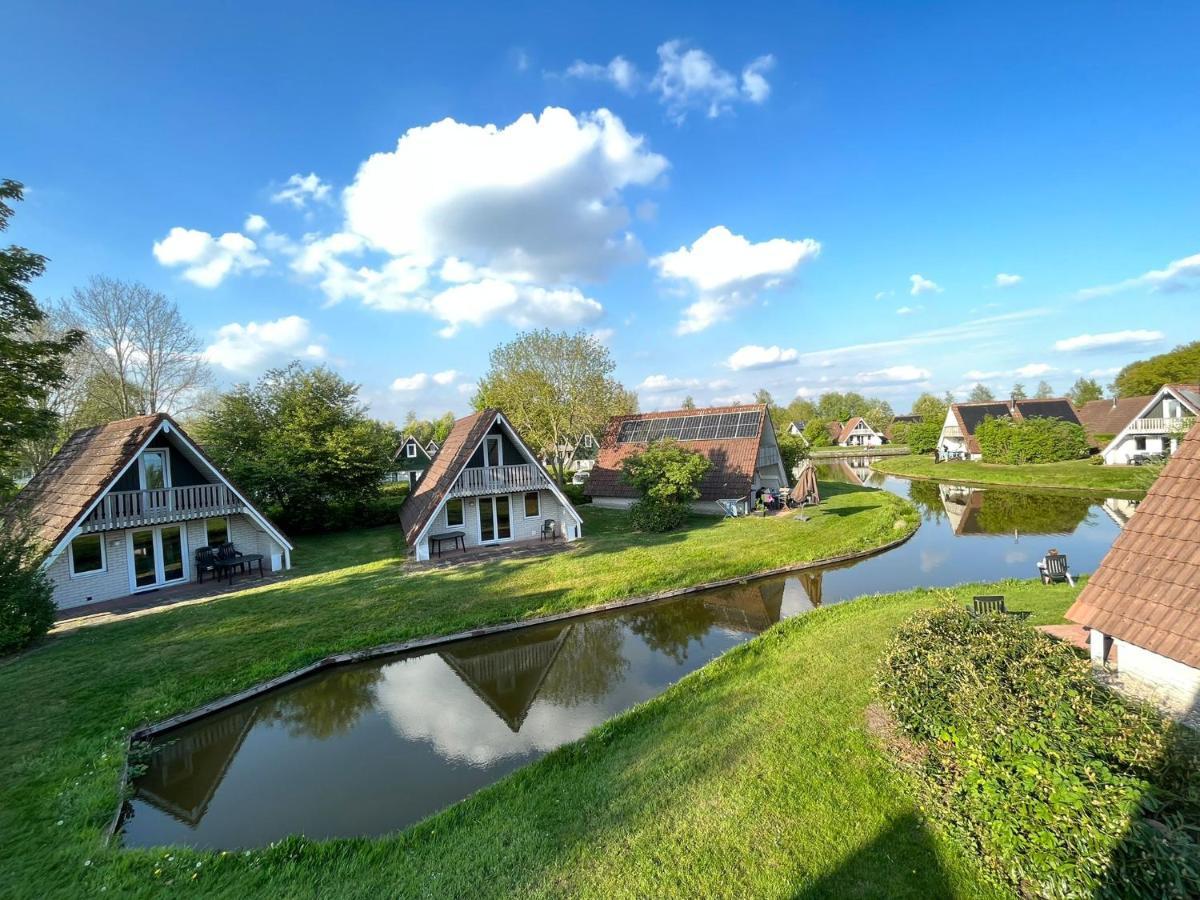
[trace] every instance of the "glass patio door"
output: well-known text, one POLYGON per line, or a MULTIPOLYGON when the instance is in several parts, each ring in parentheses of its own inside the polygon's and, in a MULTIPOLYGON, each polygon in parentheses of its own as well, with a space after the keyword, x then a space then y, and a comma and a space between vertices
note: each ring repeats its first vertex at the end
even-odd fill
POLYGON ((131 590, 135 591, 179 582, 187 579, 186 558, 186 539, 181 525, 170 525, 132 531, 128 533, 128 547, 131 560, 131 590))
POLYGON ((512 537, 511 527, 510 500, 509 496, 498 496, 494 497, 480 497, 479 502, 480 541, 485 543, 490 542, 508 540, 512 537))

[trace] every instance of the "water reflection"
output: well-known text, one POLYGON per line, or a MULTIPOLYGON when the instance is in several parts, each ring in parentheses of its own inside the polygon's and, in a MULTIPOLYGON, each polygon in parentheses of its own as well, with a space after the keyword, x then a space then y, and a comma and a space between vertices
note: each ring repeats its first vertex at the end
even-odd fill
POLYGON ((1034 563, 1051 544, 1070 556, 1073 572, 1086 573, 1097 564, 1136 504, 1132 501, 906 481, 868 471, 869 461, 841 460, 821 471, 822 479, 842 481, 851 491, 868 481, 913 500, 924 522, 912 540, 881 556, 783 577, 760 579, 682 598, 461 642, 434 651, 331 670, 178 730, 159 740, 147 771, 137 782, 123 831, 126 845, 182 844, 227 849, 258 846, 297 832, 313 838, 379 834, 402 828, 444 808, 661 691, 683 676, 786 617, 869 593, 1034 575, 1034 563))

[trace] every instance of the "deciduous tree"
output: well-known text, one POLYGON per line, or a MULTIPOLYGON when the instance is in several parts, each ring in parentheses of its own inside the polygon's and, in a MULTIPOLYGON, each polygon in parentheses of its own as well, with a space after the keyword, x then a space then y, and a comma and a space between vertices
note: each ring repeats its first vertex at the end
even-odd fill
POLYGON ((981 383, 977 383, 971 390, 968 395, 967 402, 982 402, 993 401, 995 397, 992 391, 985 385, 981 383))
POLYGON ((1041 380, 1038 384, 1034 396, 1035 399, 1048 399, 1055 396, 1053 387, 1046 380, 1041 380))
POLYGON ((1128 364, 1114 378, 1113 389, 1118 397, 1125 397, 1154 394, 1165 384, 1171 383, 1200 384, 1200 340, 1176 347, 1168 352, 1128 364))
POLYGON ((1080 407, 1089 402, 1103 398, 1103 388, 1096 379, 1080 377, 1074 384, 1067 395, 1075 407, 1080 407))

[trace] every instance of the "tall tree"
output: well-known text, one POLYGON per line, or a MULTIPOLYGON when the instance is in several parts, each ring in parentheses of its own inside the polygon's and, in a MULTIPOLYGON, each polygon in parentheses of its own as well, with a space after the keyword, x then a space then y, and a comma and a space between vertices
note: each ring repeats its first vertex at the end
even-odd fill
POLYGON ((492 350, 488 373, 482 378, 473 401, 476 409, 494 407, 500 409, 538 453, 550 460, 557 481, 565 482, 567 468, 572 461, 581 436, 587 432, 598 433, 612 416, 636 411, 636 397, 611 376, 616 366, 607 347, 594 337, 582 332, 573 335, 546 329, 526 332, 492 350))
POLYGON ((1074 406, 1080 407, 1086 403, 1103 398, 1104 394, 1102 387, 1096 379, 1080 377, 1068 392, 1068 396, 1074 406))
POLYGON ((968 395, 967 402, 982 402, 993 401, 995 398, 993 392, 985 385, 981 383, 977 383, 971 390, 968 395))
POLYGON ((952 391, 948 390, 944 394, 942 399, 943 399, 944 404, 948 407, 952 405, 957 401, 955 395, 952 391))
POLYGON ((1125 397, 1154 394, 1166 383, 1200 384, 1200 340, 1176 347, 1171 351, 1128 364, 1117 374, 1112 387, 1117 397, 1125 397))
MULTIPOLYGON (((46 257, 11 244, 0 252, 0 494, 12 488, 7 474, 20 454, 23 443, 54 429, 58 416, 48 403, 52 391, 66 380, 65 360, 83 338, 75 330, 52 336, 43 330, 47 315, 38 305, 27 286, 45 270, 46 257)), ((0 231, 6 230, 13 211, 8 202, 23 199, 23 185, 6 179, 0 182, 0 231)))
POLYGON ((684 399, 681 408, 689 410, 696 409, 696 404, 694 398, 689 394, 684 399))
POLYGON ((1053 387, 1046 380, 1040 380, 1036 389, 1034 396, 1035 399, 1048 399, 1055 396, 1053 387))
POLYGON ((74 291, 68 308, 76 326, 88 334, 87 347, 93 372, 113 392, 108 402, 117 418, 160 412, 182 413, 192 405, 198 392, 211 380, 211 372, 202 355, 203 346, 192 327, 185 322, 174 301, 142 284, 94 275, 85 287, 74 291))
POLYGON ((455 418, 452 412, 448 411, 438 418, 429 420, 419 419, 414 411, 409 411, 401 431, 403 435, 412 435, 423 445, 428 444, 430 440, 436 441, 439 445, 444 442, 453 426, 455 418))
POLYGON ((931 422, 936 422, 940 425, 944 421, 949 404, 932 393, 924 392, 917 397, 911 408, 911 413, 921 417, 922 421, 931 422))
POLYGON ((776 406, 774 399, 770 391, 764 388, 760 388, 755 393, 754 398, 754 402, 758 404, 763 404, 767 406, 769 410, 774 410, 776 406))
POLYGON ((1027 399, 1028 396, 1026 392, 1024 384, 1019 382, 1014 384, 1010 390, 1010 398, 1015 401, 1027 399))

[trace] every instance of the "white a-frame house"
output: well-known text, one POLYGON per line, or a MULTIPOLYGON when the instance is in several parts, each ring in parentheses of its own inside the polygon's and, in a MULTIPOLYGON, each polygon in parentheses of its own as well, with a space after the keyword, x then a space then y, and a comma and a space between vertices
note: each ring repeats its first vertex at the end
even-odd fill
POLYGON ((563 539, 571 542, 582 535, 582 519, 533 453, 502 413, 491 408, 457 420, 433 461, 400 513, 406 541, 418 560, 429 560, 431 551, 439 555, 455 548, 497 545, 526 540, 563 539))

